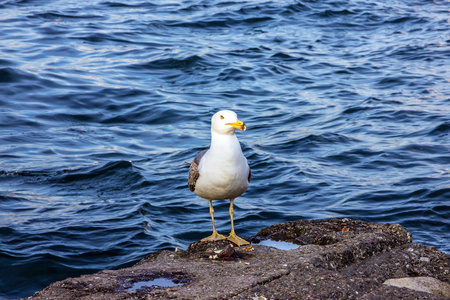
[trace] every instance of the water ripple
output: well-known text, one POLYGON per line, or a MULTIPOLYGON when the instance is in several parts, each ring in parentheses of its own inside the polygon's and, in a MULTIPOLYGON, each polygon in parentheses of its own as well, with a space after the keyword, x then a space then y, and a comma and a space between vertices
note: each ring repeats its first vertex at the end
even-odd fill
MULTIPOLYGON (((447 61, 449 56, 448 9, 443 2, 352 2, 336 0, 316 1, 217 1, 145 2, 139 1, 39 2, 24 0, 1 2, 0 45, 0 229, 0 298, 16 298, 30 295, 53 281, 101 270, 130 265, 154 250, 181 248, 209 234, 211 227, 207 202, 190 193, 186 186, 189 163, 197 152, 208 148, 210 116, 220 108, 234 109, 247 125, 248 131, 237 133, 252 170, 251 188, 235 202, 236 230, 243 236, 254 235, 260 228, 279 222, 299 219, 345 217, 377 222, 400 223, 412 232, 415 241, 449 252, 449 155, 450 93, 447 61)), ((228 202, 219 200, 215 206, 218 231, 229 231, 228 202)))

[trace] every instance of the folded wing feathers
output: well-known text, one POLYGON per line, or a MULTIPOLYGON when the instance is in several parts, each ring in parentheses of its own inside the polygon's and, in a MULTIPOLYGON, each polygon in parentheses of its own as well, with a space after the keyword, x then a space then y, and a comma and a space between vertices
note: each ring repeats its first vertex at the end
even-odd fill
POLYGON ((199 177, 198 166, 200 163, 201 158, 202 158, 207 151, 208 150, 204 150, 197 154, 197 155, 192 162, 189 169, 188 185, 191 192, 194 192, 195 190, 196 183, 199 177))

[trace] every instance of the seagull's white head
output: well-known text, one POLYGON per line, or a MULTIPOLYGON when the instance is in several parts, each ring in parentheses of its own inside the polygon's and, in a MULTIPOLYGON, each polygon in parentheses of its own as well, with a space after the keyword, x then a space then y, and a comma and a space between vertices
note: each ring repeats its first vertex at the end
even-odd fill
POLYGON ((228 110, 222 110, 213 115, 211 122, 211 126, 212 130, 220 134, 233 135, 235 131, 235 129, 246 130, 246 126, 244 122, 238 120, 235 112, 228 110))

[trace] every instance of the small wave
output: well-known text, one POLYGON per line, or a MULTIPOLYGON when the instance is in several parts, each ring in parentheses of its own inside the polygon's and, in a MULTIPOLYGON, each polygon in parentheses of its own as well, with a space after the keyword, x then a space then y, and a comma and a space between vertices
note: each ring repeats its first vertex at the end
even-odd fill
POLYGON ((367 106, 363 106, 357 105, 359 106, 353 106, 344 110, 342 113, 343 114, 352 114, 359 113, 367 111, 369 111, 374 108, 372 107, 367 106))
POLYGON ((429 143, 425 144, 425 143, 411 143, 400 147, 396 149, 398 153, 406 153, 405 159, 408 160, 408 155, 411 159, 411 155, 424 154, 436 154, 434 155, 448 154, 448 146, 444 144, 440 145, 433 144, 429 143))
MULTIPOLYGON (((444 187, 446 188, 441 188, 436 190, 430 191, 427 196, 430 198, 446 199, 450 199, 450 187, 444 187)), ((446 209, 448 211, 450 207, 450 206, 443 206, 444 210, 446 209)))
POLYGON ((154 105, 145 105, 142 107, 137 107, 129 111, 125 111, 118 115, 101 120, 101 124, 117 124, 124 123, 131 124, 136 123, 141 124, 156 125, 173 124, 180 120, 182 113, 181 111, 169 108, 157 107, 154 105))
MULTIPOLYGON (((14 130, 16 130, 19 128, 25 127, 32 128, 42 128, 43 124, 37 120, 31 120, 23 117, 19 115, 12 115, 2 118, 2 119, 0 123, 0 128, 6 128, 14 130)), ((23 136, 11 135, 13 136, 6 136, 1 139, 5 142, 15 142, 24 141, 28 138, 23 136)))
POLYGON ((358 142, 358 140, 350 137, 348 137, 342 134, 332 133, 323 133, 325 134, 315 135, 310 135, 300 140, 300 141, 304 142, 308 144, 318 145, 323 144, 321 145, 334 144, 348 144, 356 142, 358 142))
POLYGON ((125 39, 119 39, 118 40, 117 35, 108 34, 104 33, 93 33, 95 34, 91 34, 80 36, 72 36, 71 39, 83 40, 84 41, 90 43, 97 44, 103 44, 109 41, 111 41, 123 43, 128 43, 129 41, 125 39))
POLYGON ((151 70, 174 69, 187 69, 205 63, 205 60, 200 57, 201 56, 194 55, 184 58, 166 58, 168 57, 163 58, 155 59, 145 63, 138 64, 126 66, 127 68, 134 69, 147 69, 151 70))
POLYGON ((138 8, 142 9, 147 8, 152 8, 157 7, 159 6, 150 2, 141 2, 133 4, 115 1, 103 1, 105 2, 101 2, 100 5, 115 8, 138 8))
POLYGON ((206 28, 210 29, 215 28, 224 28, 238 26, 246 26, 255 25, 261 23, 265 23, 274 19, 268 16, 260 17, 254 17, 239 19, 240 18, 222 17, 217 15, 212 17, 211 16, 211 20, 196 20, 191 22, 187 22, 173 21, 165 25, 172 27, 197 28, 206 28))
POLYGON ((1 68, 0 71, 0 84, 5 83, 15 83, 26 80, 30 80, 30 81, 34 80, 38 80, 37 76, 34 75, 20 70, 19 69, 7 67, 8 68, 1 68))
POLYGON ((63 14, 55 12, 47 12, 43 13, 39 13, 27 17, 30 19, 40 19, 48 21, 62 20, 66 21, 73 20, 104 20, 107 18, 103 15, 99 14, 80 14, 80 12, 74 12, 74 14, 63 14))
MULTIPOLYGON (((267 151, 278 153, 278 152, 282 153, 291 152, 295 153, 302 152, 311 152, 315 148, 326 147, 326 145, 343 145, 353 143, 359 141, 341 134, 331 133, 324 133, 319 135, 315 134, 312 134, 302 138, 297 139, 293 139, 286 141, 278 141, 273 144, 266 144, 261 148, 267 151)), ((282 131, 278 135, 284 135, 282 131)))
POLYGON ((126 192, 133 189, 133 187, 145 180, 143 176, 137 171, 131 162, 127 161, 117 161, 113 162, 109 162, 102 166, 93 168, 91 167, 72 170, 67 170, 59 171, 49 179, 52 184, 65 188, 69 184, 72 191, 77 191, 81 192, 85 190, 93 189, 106 194, 126 192))
POLYGON ((278 52, 274 54, 271 57, 280 59, 284 61, 297 62, 306 62, 310 61, 310 60, 300 56, 292 54, 293 53, 280 52, 278 52))
POLYGON ((296 14, 300 12, 311 10, 311 8, 304 3, 298 2, 299 3, 290 4, 285 7, 285 12, 284 10, 283 14, 296 14))
POLYGON ((404 85, 408 83, 404 78, 400 77, 384 77, 376 84, 377 86, 378 87, 382 89, 388 89, 397 88, 402 85, 404 85))
POLYGON ((5 180, 10 179, 25 179, 27 183, 31 183, 40 182, 43 180, 45 180, 51 176, 51 172, 49 171, 30 171, 26 170, 16 171, 0 170, 0 177, 5 180))
POLYGON ((1 66, 0 70, 1 70, 6 67, 12 67, 18 64, 9 60, 4 59, 0 59, 0 68, 1 66))
POLYGON ((315 16, 323 18, 330 18, 344 16, 351 16, 356 14, 356 13, 350 10, 346 9, 336 10, 327 9, 325 10, 320 12, 314 13, 315 16))
POLYGON ((327 156, 323 159, 333 162, 343 165, 357 165, 371 157, 377 157, 383 153, 383 151, 375 151, 368 149, 362 148, 359 148, 348 151, 345 151, 338 154, 327 156))
POLYGON ((433 136, 448 136, 450 132, 450 121, 447 121, 440 124, 431 130, 429 131, 428 135, 433 136))
POLYGON ((423 18, 411 15, 409 16, 399 16, 388 18, 384 21, 387 23, 396 24, 401 24, 405 23, 412 24, 422 24, 427 23, 427 20, 423 18))
POLYGON ((224 70, 218 75, 218 80, 223 81, 233 80, 238 81, 246 80, 249 81, 256 81, 257 79, 247 71, 235 68, 228 68, 224 70))

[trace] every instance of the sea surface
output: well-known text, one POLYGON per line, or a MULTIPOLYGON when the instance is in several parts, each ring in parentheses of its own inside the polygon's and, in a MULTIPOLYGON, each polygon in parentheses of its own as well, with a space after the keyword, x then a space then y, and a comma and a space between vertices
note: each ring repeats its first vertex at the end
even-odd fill
MULTIPOLYGON (((412 232, 414 241, 450 253, 450 2, 445 0, 323 0, 285 1, 228 0, 188 1, 155 0, 151 1, 97 0, 2 0, 0 4, 0 299, 14 299, 28 296, 57 280, 131 265, 151 252, 163 249, 186 249, 189 244, 210 234, 212 230, 208 203, 189 191, 187 184, 189 164, 198 152, 208 148, 210 140, 210 117, 220 109, 233 109, 247 126, 247 131, 236 133, 252 169, 252 180, 249 190, 235 201, 235 224, 238 235, 249 238, 264 227, 280 222, 304 219, 349 218, 381 223, 400 223, 412 232)), ((227 201, 215 201, 217 231, 227 235, 230 229, 227 201)))

